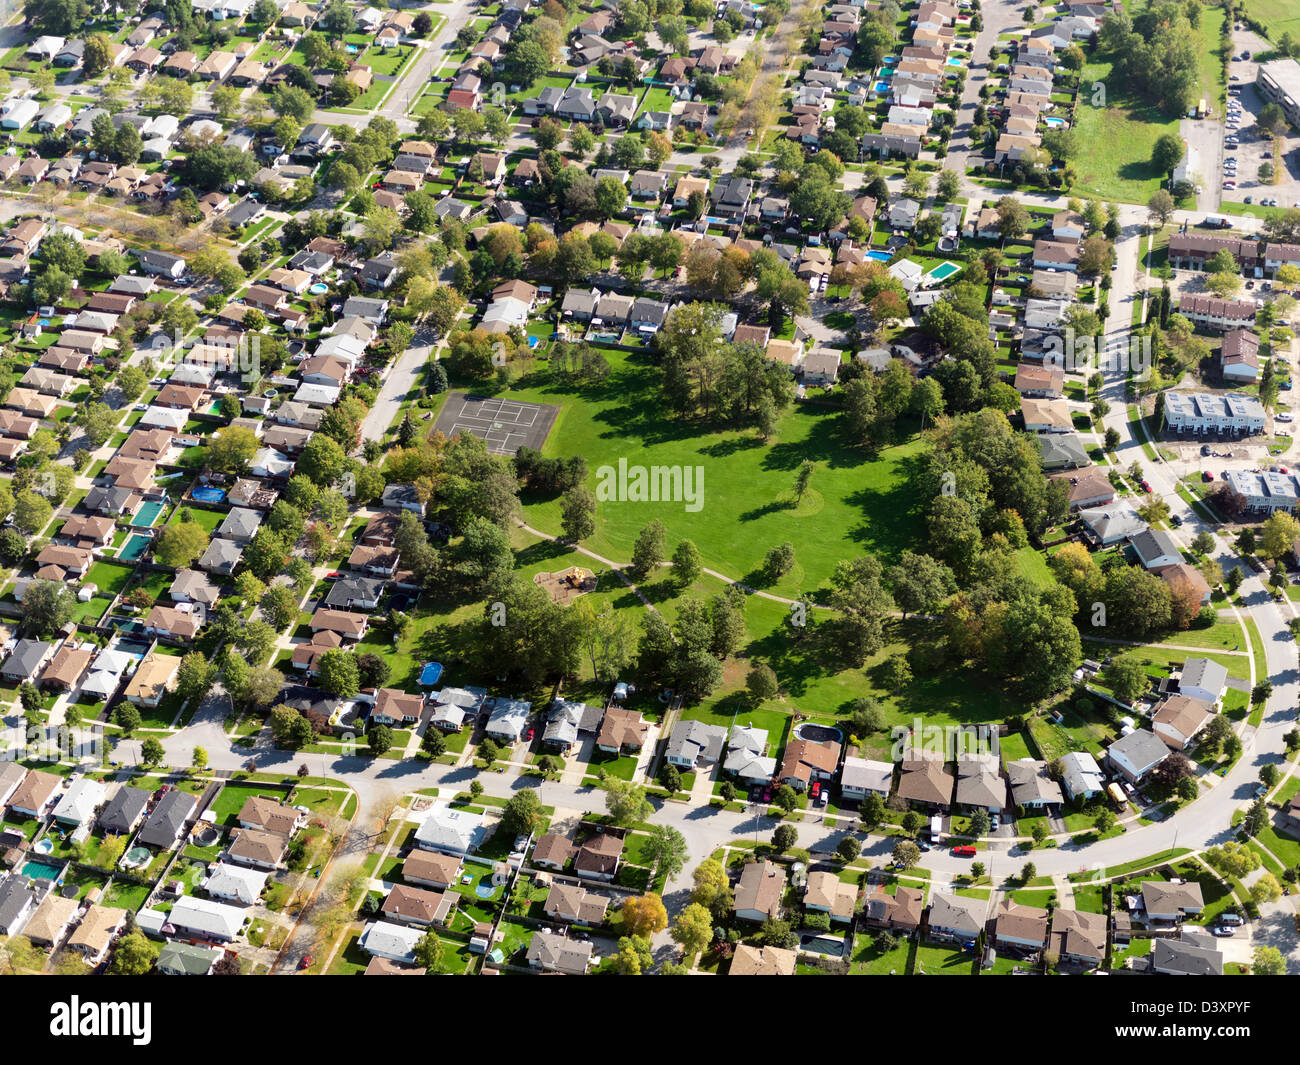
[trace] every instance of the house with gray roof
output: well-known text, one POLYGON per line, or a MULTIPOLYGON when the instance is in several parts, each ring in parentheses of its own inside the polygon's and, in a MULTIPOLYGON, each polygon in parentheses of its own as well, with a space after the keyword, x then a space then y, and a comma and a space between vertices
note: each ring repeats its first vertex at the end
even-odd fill
POLYGON ((1227 687, 1228 675, 1226 667, 1208 658, 1188 658, 1184 663, 1178 679, 1178 693, 1208 703, 1212 706, 1217 705, 1227 687))
POLYGON ((1143 567, 1149 571, 1160 567, 1180 564, 1184 561, 1181 550, 1171 534, 1167 530, 1149 528, 1132 538, 1133 549, 1143 567))
POLYGON ((527 724, 531 708, 530 702, 503 697, 494 697, 487 700, 489 716, 485 731, 490 737, 510 743, 518 742, 527 724))
POLYGON ((415 845, 422 849, 439 851, 445 853, 463 855, 477 849, 487 834, 482 815, 465 810, 454 809, 445 803, 435 803, 430 809, 414 835, 415 845))
POLYGON ((876 761, 853 756, 846 756, 841 767, 840 790, 844 799, 861 801, 872 792, 887 798, 891 788, 893 772, 893 763, 876 761))
POLYGON ((1048 763, 1027 758, 1007 763, 1006 770, 1010 785, 1012 800, 1015 805, 1029 809, 1039 809, 1063 804, 1064 798, 1060 783, 1053 779, 1048 770, 1048 763))
POLYGON ((605 712, 601 706, 574 702, 557 697, 547 713, 546 723, 542 737, 543 744, 556 749, 566 750, 578 742, 580 733, 594 734, 598 732, 605 712))
POLYGON ((980 757, 959 759, 956 792, 956 803, 971 809, 984 809, 991 813, 1001 812, 1007 805, 1007 787, 999 772, 997 762, 980 757))
POLYGON ((748 785, 770 782, 776 772, 777 764, 775 757, 765 757, 768 741, 768 730, 735 724, 730 731, 723 769, 726 774, 734 777, 743 784, 748 785))
POLYGON ((263 512, 251 509, 237 507, 232 509, 218 527, 216 536, 242 544, 251 541, 257 532, 264 518, 263 512))
POLYGON ((1062 770, 1062 783, 1071 799, 1087 799, 1105 790, 1105 779, 1100 767, 1090 753, 1078 751, 1069 752, 1060 759, 1062 770))
POLYGON ((928 920, 928 938, 942 941, 973 942, 984 929, 988 900, 970 898, 936 890, 931 897, 928 920))
POLYGON ((144 789, 122 785, 109 800, 99 815, 98 824, 105 833, 128 835, 133 832, 144 816, 151 794, 144 789))
POLYGON ((1106 760, 1131 783, 1138 784, 1169 756, 1170 749, 1165 742, 1148 729, 1138 729, 1111 744, 1106 753, 1106 760))
POLYGON ((40 900, 36 883, 28 878, 15 875, 0 882, 0 934, 7 936, 18 935, 27 924, 40 900))
POLYGON ((716 763, 722 756, 727 737, 727 731, 722 725, 712 725, 697 720, 677 722, 668 740, 664 757, 670 764, 687 769, 693 769, 697 766, 707 766, 716 763))
POLYGON ((1155 974, 1217 976, 1223 975, 1223 956, 1216 941, 1209 936, 1201 934, 1190 934, 1185 932, 1179 939, 1161 938, 1155 940, 1148 965, 1148 971, 1155 974))
POLYGON ((227 576, 231 575, 242 558, 243 546, 232 541, 220 538, 214 538, 199 560, 199 567, 211 573, 227 576))
POLYGON ((223 951, 214 947, 209 947, 177 941, 167 941, 160 950, 155 965, 158 972, 168 975, 195 975, 202 976, 210 974, 215 965, 224 955, 223 951))
POLYGON ((157 803, 137 836, 137 842, 162 848, 169 848, 180 835, 185 824, 193 814, 196 806, 196 800, 194 796, 177 788, 165 793, 157 803))
POLYGON ((0 667, 0 676, 9 682, 19 684, 25 681, 34 679, 54 651, 54 644, 45 641, 26 639, 20 639, 0 667))

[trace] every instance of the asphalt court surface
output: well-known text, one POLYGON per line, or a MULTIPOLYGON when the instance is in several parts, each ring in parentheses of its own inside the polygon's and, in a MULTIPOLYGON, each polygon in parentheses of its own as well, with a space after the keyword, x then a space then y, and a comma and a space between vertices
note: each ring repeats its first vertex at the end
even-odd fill
POLYGON ((484 440, 490 453, 512 456, 523 446, 541 450, 554 422, 559 409, 554 406, 520 402, 499 397, 486 397, 463 393, 452 393, 433 427, 450 439, 459 433, 468 432, 484 440))

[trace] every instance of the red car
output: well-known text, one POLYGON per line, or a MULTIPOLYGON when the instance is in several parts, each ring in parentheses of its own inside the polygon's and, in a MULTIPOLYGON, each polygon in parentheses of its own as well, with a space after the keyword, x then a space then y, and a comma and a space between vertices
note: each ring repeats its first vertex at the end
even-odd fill
POLYGON ((1207 483, 1214 481, 1214 476, 1212 472, 1208 471, 1204 471, 1202 475, 1202 480, 1207 483))
POLYGON ((977 853, 974 847, 966 845, 952 847, 952 856, 973 858, 977 853))
POLYGON ((817 798, 819 796, 822 786, 820 782, 812 782, 810 794, 813 798, 817 798))
POLYGON ((1150 493, 1152 490, 1150 485, 1147 480, 1143 479, 1140 483, 1143 492, 1150 493))
POLYGON ((764 788, 763 795, 763 802, 770 802, 772 798, 772 788, 769 786, 764 788))
POLYGON ((303 970, 307 969, 311 966, 313 959, 311 955, 304 955, 298 965, 298 970, 303 970))
POLYGON ((535 733, 535 727, 529 727, 524 735, 524 739, 528 741, 533 740, 535 733))

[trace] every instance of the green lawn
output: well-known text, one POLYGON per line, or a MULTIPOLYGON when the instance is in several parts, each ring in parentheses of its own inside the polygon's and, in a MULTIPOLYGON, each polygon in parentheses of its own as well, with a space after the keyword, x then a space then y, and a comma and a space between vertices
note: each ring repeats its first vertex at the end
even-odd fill
POLYGON ((1276 43, 1284 32, 1289 32, 1294 37, 1300 36, 1300 9, 1295 5, 1294 0, 1246 0, 1246 7, 1250 16, 1264 24, 1272 41, 1276 43))
MULTIPOLYGON (((683 537, 694 541, 706 566, 766 588, 768 581, 758 570, 768 549, 787 540, 797 548, 795 568, 776 583, 774 590, 788 595, 823 584, 839 560, 870 552, 887 563, 920 538, 921 518, 915 486, 922 446, 916 438, 872 457, 843 443, 837 409, 797 403, 781 417, 776 435, 764 445, 751 430, 715 430, 665 416, 658 371, 640 356, 607 351, 612 373, 602 384, 578 389, 552 378, 548 371, 533 372, 509 398, 563 407, 543 450, 546 455, 584 455, 592 474, 588 486, 597 490, 599 468, 617 469, 620 458, 631 465, 679 467, 702 471, 702 499, 698 510, 686 510, 686 503, 600 501, 595 532, 583 545, 606 557, 628 561, 638 531, 657 517, 667 526, 670 549, 683 537), (806 456, 817 462, 810 491, 797 507, 791 490, 797 468, 806 456)), ((559 499, 524 499, 527 523, 553 535, 561 532, 559 499)))
POLYGON ((1119 79, 1111 75, 1111 63, 1103 61, 1086 64, 1080 76, 1081 91, 1075 126, 1079 142, 1089 148, 1076 159, 1078 178, 1072 190, 1077 194, 1096 194, 1106 199, 1145 204, 1158 188, 1163 176, 1151 162, 1152 151, 1159 135, 1168 132, 1178 135, 1179 119, 1166 116, 1141 100, 1125 98, 1120 91, 1119 79), (1090 102, 1091 87, 1099 83, 1106 88, 1106 107, 1093 107, 1090 102))

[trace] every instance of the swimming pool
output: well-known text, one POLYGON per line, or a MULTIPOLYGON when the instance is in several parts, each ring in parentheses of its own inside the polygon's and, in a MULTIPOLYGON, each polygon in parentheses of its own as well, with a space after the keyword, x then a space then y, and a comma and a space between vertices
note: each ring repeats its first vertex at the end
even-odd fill
POLYGON ((193 490, 191 494, 193 499, 201 502, 218 503, 224 500, 226 495, 225 491, 220 489, 209 487, 200 487, 193 490))
POLYGON ((124 544, 119 552, 118 558, 125 560, 136 560, 146 551, 151 541, 151 537, 141 534, 132 534, 124 544))
POLYGON ((934 281, 942 281, 960 271, 961 267, 957 264, 950 262, 944 262, 929 272, 928 277, 934 281))
POLYGON ((61 867, 38 861, 29 861, 22 866, 21 875, 36 880, 56 880, 61 872, 61 867))
POLYGON ((477 897, 484 899, 491 899, 497 890, 497 886, 492 883, 489 876, 485 875, 476 885, 474 890, 477 897))
POLYGON ((40 840, 32 846, 32 850, 39 854, 46 855, 52 853, 54 846, 53 841, 47 837, 40 840))
POLYGON ((946 59, 946 65, 953 67, 962 67, 963 65, 962 60, 951 56, 946 59))
POLYGON ((890 253, 886 252, 873 250, 866 253, 866 258, 880 262, 889 262, 892 257, 890 253))
POLYGON ((163 501, 151 500, 144 503, 132 518, 131 526, 146 528, 152 526, 164 508, 163 501))
POLYGON ((1052 128, 1062 128, 1067 125, 1066 120, 1062 118, 1048 117, 1043 120, 1046 125, 1052 128))
POLYGON ((841 731, 837 728, 808 722, 799 725, 794 729, 794 733, 797 738, 816 743, 822 743, 827 741, 842 742, 844 737, 841 731))
POLYGON ((309 288, 309 292, 318 295, 328 293, 328 286, 322 283, 314 283, 309 288))

